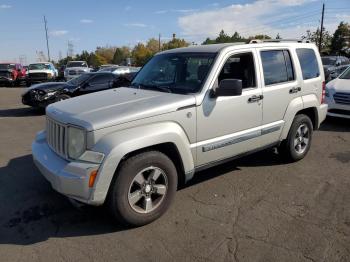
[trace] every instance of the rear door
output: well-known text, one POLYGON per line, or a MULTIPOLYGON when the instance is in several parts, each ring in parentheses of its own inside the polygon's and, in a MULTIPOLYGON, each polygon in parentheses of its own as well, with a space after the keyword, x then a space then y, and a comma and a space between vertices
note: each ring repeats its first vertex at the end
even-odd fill
POLYGON ((299 62, 303 80, 301 84, 303 100, 305 104, 308 98, 312 98, 315 94, 320 102, 321 101, 322 91, 322 84, 324 80, 321 58, 316 54, 316 50, 312 48, 306 48, 296 48, 296 52, 299 62))
POLYGON ((282 48, 262 48, 259 50, 261 71, 263 81, 262 88, 264 98, 263 101, 262 139, 262 146, 266 146, 274 143, 278 141, 284 124, 284 115, 291 101, 300 96, 301 85, 296 76, 295 69, 295 65, 293 57, 293 49, 286 47, 282 48))

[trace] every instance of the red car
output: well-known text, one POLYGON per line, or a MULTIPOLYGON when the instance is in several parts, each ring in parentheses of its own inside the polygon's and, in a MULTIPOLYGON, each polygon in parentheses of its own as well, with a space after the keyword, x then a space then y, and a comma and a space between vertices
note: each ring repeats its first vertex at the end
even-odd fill
POLYGON ((26 70, 21 64, 17 63, 0 63, 0 84, 6 84, 12 86, 19 86, 22 81, 25 81, 26 74, 26 70))

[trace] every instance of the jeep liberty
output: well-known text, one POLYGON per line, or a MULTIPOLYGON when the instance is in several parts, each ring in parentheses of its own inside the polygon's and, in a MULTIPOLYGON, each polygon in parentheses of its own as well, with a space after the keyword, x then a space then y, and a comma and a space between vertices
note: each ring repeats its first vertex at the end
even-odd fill
POLYGON ((220 44, 188 47, 166 51, 156 54, 141 70, 134 79, 130 87, 107 90, 74 98, 56 103, 46 107, 46 130, 38 133, 32 147, 34 162, 55 190, 74 200, 92 205, 108 205, 114 217, 123 223, 135 226, 145 225, 160 217, 169 208, 179 184, 190 180, 195 172, 265 148, 277 147, 279 153, 290 161, 302 160, 310 149, 313 131, 319 128, 327 113, 327 106, 324 102, 325 92, 325 82, 321 59, 315 44, 281 41, 277 43, 235 44, 220 44))

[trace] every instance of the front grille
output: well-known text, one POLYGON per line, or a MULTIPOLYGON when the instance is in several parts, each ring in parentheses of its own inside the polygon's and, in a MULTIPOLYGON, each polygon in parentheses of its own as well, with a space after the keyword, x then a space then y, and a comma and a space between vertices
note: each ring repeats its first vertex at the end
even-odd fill
POLYGON ((350 105, 350 93, 342 93, 338 92, 333 95, 333 97, 334 99, 337 104, 341 104, 350 105))
POLYGON ((47 79, 47 73, 29 73, 29 78, 36 79, 47 79))
POLYGON ((0 70, 0 77, 4 77, 8 78, 12 75, 8 72, 1 72, 0 70))
POLYGON ((66 132, 66 126, 51 119, 47 117, 46 124, 46 128, 47 142, 53 151, 57 153, 59 155, 65 158, 67 157, 67 150, 66 139, 65 139, 67 135, 66 132))
POLYGON ((69 75, 76 75, 78 73, 74 70, 69 70, 69 75))

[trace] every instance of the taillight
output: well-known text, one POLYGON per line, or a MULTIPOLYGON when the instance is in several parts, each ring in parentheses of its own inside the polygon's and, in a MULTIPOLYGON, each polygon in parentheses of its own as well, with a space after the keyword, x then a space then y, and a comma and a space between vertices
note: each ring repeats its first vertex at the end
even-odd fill
POLYGON ((325 103, 326 89, 326 84, 324 80, 322 83, 322 91, 321 104, 324 104, 325 103))

